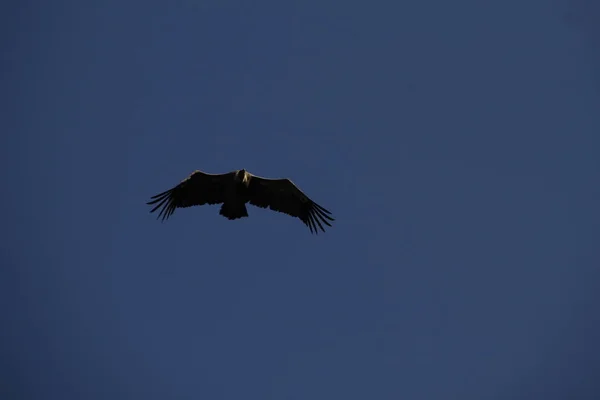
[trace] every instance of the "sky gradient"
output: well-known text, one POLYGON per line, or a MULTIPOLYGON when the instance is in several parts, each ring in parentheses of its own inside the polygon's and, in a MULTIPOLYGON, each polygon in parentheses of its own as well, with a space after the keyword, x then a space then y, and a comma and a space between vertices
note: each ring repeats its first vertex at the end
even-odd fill
POLYGON ((1 228, 0 323, 0 397, 8 399, 376 399, 597 399, 600 394, 599 249, 600 233, 600 108, 599 7, 591 1, 480 1, 332 2, 159 1, 97 2, 55 0, 2 4, 1 142, 4 221, 1 228), (145 202, 198 169, 217 174, 243 168, 262 177, 287 177, 336 216, 334 226, 316 237, 297 219, 249 206, 249 218, 230 222, 219 215, 217 205, 177 211, 167 223, 160 223, 145 202))

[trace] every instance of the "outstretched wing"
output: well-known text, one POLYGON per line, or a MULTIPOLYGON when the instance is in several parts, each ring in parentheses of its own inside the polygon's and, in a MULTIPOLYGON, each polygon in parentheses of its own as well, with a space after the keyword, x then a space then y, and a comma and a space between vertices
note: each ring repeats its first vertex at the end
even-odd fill
POLYGON ((318 233, 317 225, 324 232, 325 230, 323 225, 332 226, 328 221, 334 221, 334 218, 330 217, 331 212, 314 202, 307 196, 289 179, 269 179, 256 176, 251 176, 250 182, 248 187, 249 191, 249 203, 262 208, 268 208, 275 211, 281 212, 300 219, 303 223, 307 225, 312 233, 318 233))
POLYGON ((236 173, 234 172, 223 174, 208 174, 201 171, 195 171, 182 181, 176 186, 168 190, 151 197, 152 200, 146 204, 151 205, 156 204, 150 212, 152 213, 161 208, 157 218, 167 219, 172 215, 176 208, 183 208, 193 206, 198 206, 208 204, 216 204, 224 202, 226 194, 225 189, 236 173))

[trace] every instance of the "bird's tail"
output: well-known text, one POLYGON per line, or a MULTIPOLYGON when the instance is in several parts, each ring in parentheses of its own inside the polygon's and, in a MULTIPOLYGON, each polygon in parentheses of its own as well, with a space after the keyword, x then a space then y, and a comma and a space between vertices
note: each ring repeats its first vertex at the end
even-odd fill
POLYGON ((231 203, 225 202, 221 207, 219 214, 231 220, 237 219, 239 218, 248 217, 247 209, 245 203, 241 202, 233 202, 231 203))

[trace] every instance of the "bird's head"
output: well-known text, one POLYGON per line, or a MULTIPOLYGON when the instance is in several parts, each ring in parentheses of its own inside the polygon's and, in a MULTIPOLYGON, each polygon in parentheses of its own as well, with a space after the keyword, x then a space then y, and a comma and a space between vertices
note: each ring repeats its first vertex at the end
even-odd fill
POLYGON ((237 175, 237 179, 241 182, 245 182, 247 178, 247 173, 245 169, 242 169, 238 171, 237 175))

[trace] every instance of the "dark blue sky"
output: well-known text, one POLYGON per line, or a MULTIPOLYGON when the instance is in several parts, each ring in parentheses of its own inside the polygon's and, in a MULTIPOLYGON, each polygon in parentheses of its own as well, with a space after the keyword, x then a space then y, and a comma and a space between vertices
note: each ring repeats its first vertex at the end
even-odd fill
POLYGON ((589 15, 600 12, 592 2, 506 1, 317 2, 179 1, 92 2, 55 0, 2 5, 2 195, 0 390, 7 399, 478 399, 592 399, 599 395, 600 346, 599 287, 600 195, 600 82, 597 29, 589 15), (336 216, 335 226, 319 237, 288 216, 250 207, 250 218, 231 222, 218 215, 218 206, 179 210, 162 225, 145 204, 149 197, 174 185, 195 169, 216 173, 242 168, 265 177, 288 177, 336 216))

